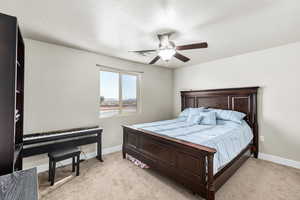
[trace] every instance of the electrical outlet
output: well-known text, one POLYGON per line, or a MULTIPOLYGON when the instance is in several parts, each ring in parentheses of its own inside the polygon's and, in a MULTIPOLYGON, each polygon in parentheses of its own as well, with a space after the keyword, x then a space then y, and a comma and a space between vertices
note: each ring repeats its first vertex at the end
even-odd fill
POLYGON ((266 141, 265 140, 264 136, 260 136, 260 141, 262 142, 266 141))

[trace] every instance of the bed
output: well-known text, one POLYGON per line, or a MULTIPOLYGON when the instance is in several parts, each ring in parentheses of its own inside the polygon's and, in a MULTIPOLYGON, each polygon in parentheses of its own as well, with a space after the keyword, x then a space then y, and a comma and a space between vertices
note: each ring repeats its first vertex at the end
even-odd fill
POLYGON ((206 90, 192 91, 181 91, 181 109, 206 107, 244 112, 247 115, 239 126, 234 123, 219 121, 217 126, 200 126, 193 124, 189 124, 180 118, 158 122, 142 124, 130 126, 123 126, 123 159, 127 153, 161 173, 172 178, 190 189, 195 193, 208 200, 214 200, 216 192, 252 154, 257 159, 259 150, 258 141, 257 104, 257 95, 258 87, 250 87, 246 88, 237 88, 206 90), (216 144, 216 139, 222 142, 222 146, 228 147, 222 155, 223 150, 216 144), (236 137, 237 133, 240 135, 238 141, 236 137), (209 137, 214 139, 207 139, 209 137))

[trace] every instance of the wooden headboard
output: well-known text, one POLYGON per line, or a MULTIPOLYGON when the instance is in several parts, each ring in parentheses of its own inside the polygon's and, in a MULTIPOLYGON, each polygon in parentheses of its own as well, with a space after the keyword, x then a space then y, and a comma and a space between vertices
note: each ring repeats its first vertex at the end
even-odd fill
POLYGON ((233 110, 245 113, 247 115, 245 119, 253 130, 254 138, 253 142, 257 152, 258 152, 258 134, 257 111, 257 92, 259 87, 248 87, 244 88, 227 88, 223 89, 201 90, 181 91, 181 110, 191 107, 193 108, 202 107, 216 108, 220 109, 233 110))

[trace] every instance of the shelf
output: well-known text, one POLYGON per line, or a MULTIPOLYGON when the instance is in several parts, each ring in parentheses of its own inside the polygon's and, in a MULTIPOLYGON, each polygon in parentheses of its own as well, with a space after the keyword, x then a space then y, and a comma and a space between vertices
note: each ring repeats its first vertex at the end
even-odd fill
POLYGON ((19 143, 21 144, 15 144, 15 154, 19 154, 22 149, 23 145, 24 144, 19 143))
POLYGON ((5 63, 0 67, 3 68, 1 76, 1 83, 5 85, 5 89, 1 90, 1 98, 0 107, 2 110, 8 108, 6 112, 0 112, 0 132, 6 134, 0 134, 0 167, 1 165, 0 175, 8 174, 14 171, 14 169, 22 169, 22 145, 23 141, 24 121, 24 84, 25 62, 25 48, 22 37, 21 32, 17 30, 18 26, 16 17, 6 16, 1 15, 1 21, 0 25, 1 35, 0 39, 1 53, 0 57, 1 63, 5 63), (6 120, 11 116, 16 118, 10 120, 6 120), (15 59, 11 61, 12 57, 15 59), (6 152, 12 152, 10 153, 4 153, 6 152))
POLYGON ((17 113, 16 114, 16 121, 17 123, 20 119, 21 118, 21 114, 17 113))
POLYGON ((14 160, 14 164, 15 164, 17 160, 20 155, 20 153, 23 147, 23 144, 17 144, 15 145, 14 160))
POLYGON ((16 61, 17 69, 18 73, 23 71, 23 66, 22 61, 16 61))
POLYGON ((16 92, 17 95, 23 95, 23 91, 19 89, 17 89, 16 92))

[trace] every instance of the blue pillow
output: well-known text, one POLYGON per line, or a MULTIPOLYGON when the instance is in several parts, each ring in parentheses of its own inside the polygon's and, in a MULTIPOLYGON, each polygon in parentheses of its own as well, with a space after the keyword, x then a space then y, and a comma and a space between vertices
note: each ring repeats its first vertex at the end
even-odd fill
POLYGON ((214 109, 210 108, 206 110, 217 112, 216 113, 217 120, 218 119, 230 121, 237 122, 237 123, 241 123, 241 121, 246 115, 246 114, 239 112, 231 110, 214 109))
POLYGON ((200 124, 200 123, 203 118, 203 116, 201 116, 198 114, 192 115, 192 114, 188 116, 187 121, 188 123, 199 124, 200 124))
POLYGON ((189 115, 190 108, 187 108, 185 109, 180 113, 178 117, 188 117, 189 115))
POLYGON ((189 115, 199 115, 200 113, 204 111, 204 107, 200 107, 198 108, 190 108, 189 115))
POLYGON ((199 113, 204 111, 204 107, 201 107, 197 108, 187 108, 182 111, 179 115, 179 117, 188 117, 190 115, 194 115, 199 114, 199 113))
POLYGON ((216 112, 210 111, 208 112, 201 112, 200 115, 202 118, 200 122, 201 125, 216 125, 217 123, 217 121, 216 112))

